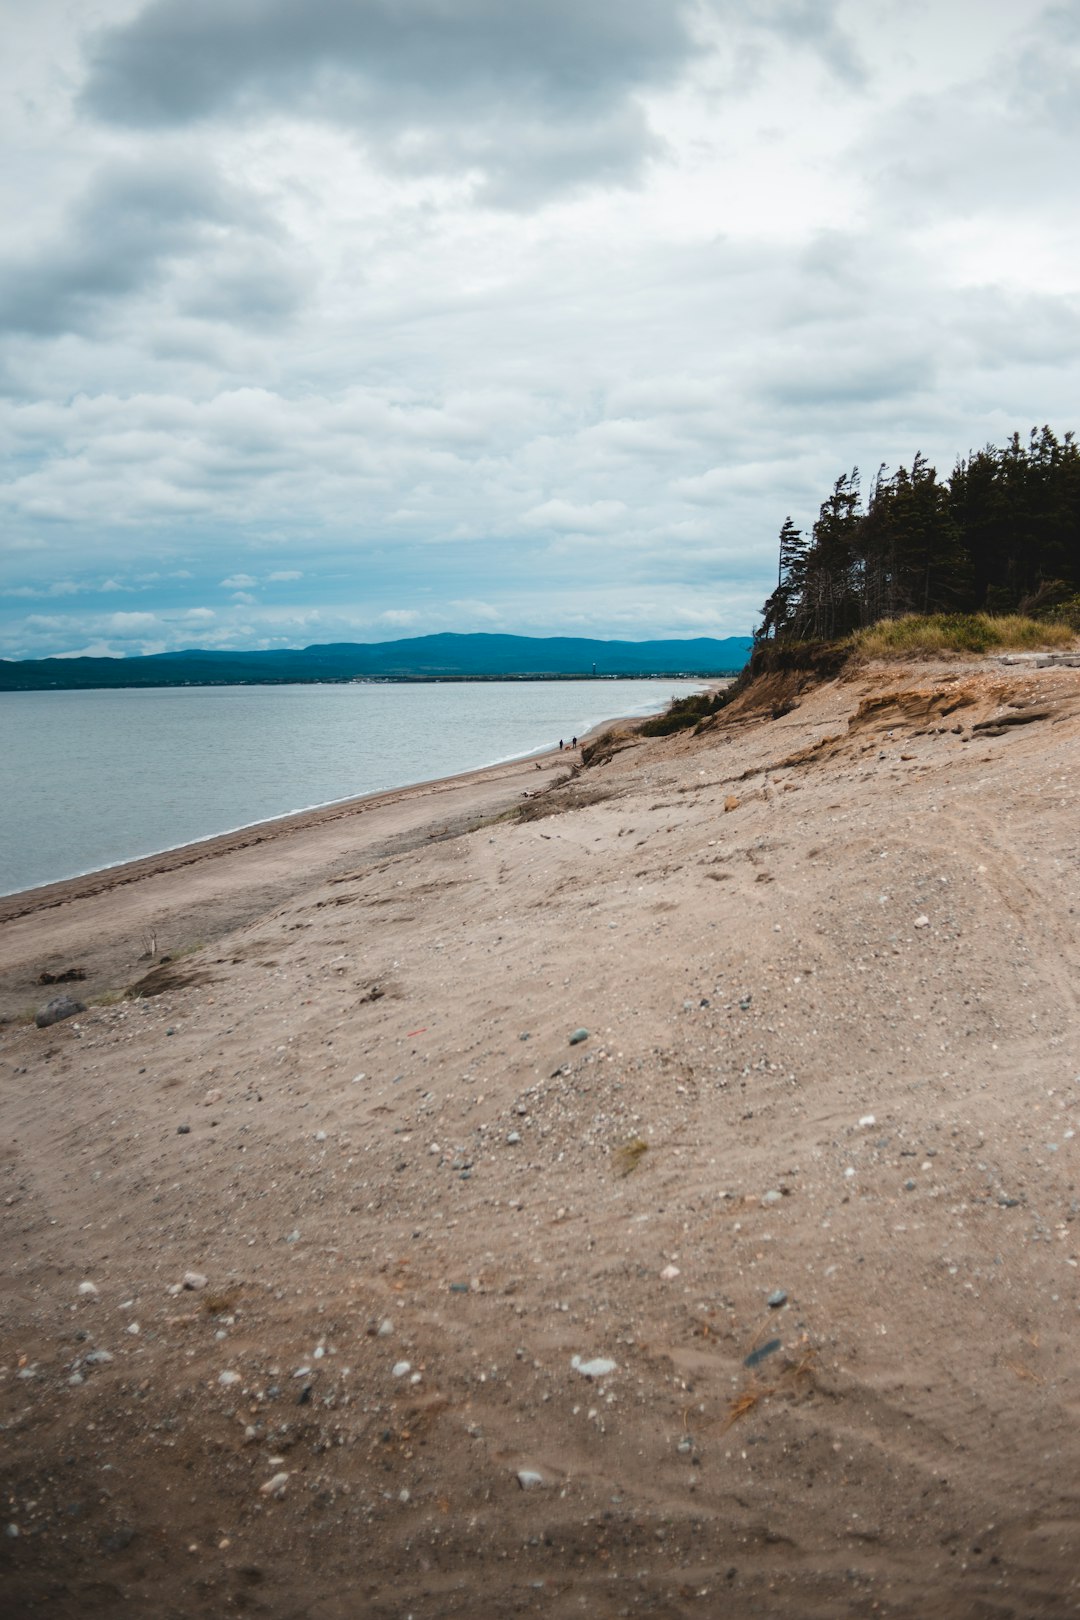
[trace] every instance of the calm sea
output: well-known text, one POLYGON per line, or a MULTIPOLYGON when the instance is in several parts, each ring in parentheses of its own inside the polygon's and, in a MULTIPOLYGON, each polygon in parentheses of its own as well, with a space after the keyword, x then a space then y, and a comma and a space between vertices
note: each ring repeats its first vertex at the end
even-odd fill
POLYGON ((659 711, 674 696, 701 689, 701 683, 657 680, 407 685, 305 685, 274 687, 207 687, 0 694, 0 893, 9 893, 70 877, 314 806, 465 771, 545 749, 610 717, 659 711))

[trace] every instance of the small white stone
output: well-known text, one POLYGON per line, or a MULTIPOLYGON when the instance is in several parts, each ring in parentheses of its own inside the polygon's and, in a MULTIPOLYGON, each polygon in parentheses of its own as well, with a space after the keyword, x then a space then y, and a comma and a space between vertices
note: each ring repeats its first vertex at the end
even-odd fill
POLYGON ((516 1475, 521 1490, 528 1490, 543 1487, 545 1483, 544 1476, 538 1471, 527 1468, 520 1468, 516 1475))
POLYGON ((599 1357, 586 1360, 575 1354, 571 1359, 571 1367, 584 1377, 591 1379, 601 1378, 617 1370, 617 1363, 611 1359, 599 1357))
POLYGON ((241 1375, 237 1372, 233 1370, 224 1370, 219 1374, 218 1379, 219 1384, 224 1387, 230 1387, 237 1384, 241 1381, 241 1375))
POLYGON ((669 1281, 677 1278, 680 1274, 679 1268, 670 1264, 661 1269, 660 1276, 662 1280, 669 1281))
POLYGON ((860 1117, 858 1123, 861 1128, 868 1128, 873 1127, 876 1123, 876 1117, 872 1114, 867 1114, 860 1117))
POLYGON ((378 1329, 378 1336, 386 1338, 392 1335, 394 1329, 392 1320, 389 1318, 384 1318, 380 1323, 378 1329))
POLYGON ((191 1291, 199 1291, 207 1286, 208 1278, 200 1272, 190 1270, 185 1272, 182 1281, 183 1289, 191 1291))
POLYGON ((322 1130, 319 1131, 314 1134, 314 1140, 318 1143, 325 1142, 327 1139, 327 1133, 322 1130))
POLYGON ((78 1286, 78 1293, 80 1297, 89 1298, 95 1298, 99 1296, 99 1291, 96 1285, 90 1280, 84 1280, 78 1286))
POLYGON ((929 926, 930 920, 927 915, 922 914, 914 919, 913 926, 918 929, 922 929, 929 926))
POLYGON ((126 1331, 132 1335, 138 1335, 140 1332, 140 1325, 136 1320, 128 1325, 126 1331))
POLYGON ((286 1472, 279 1472, 266 1481, 259 1489, 261 1495, 279 1497, 283 1495, 290 1475, 286 1472))
POLYGON ((403 1377, 411 1372, 411 1363, 405 1359, 394 1364, 391 1375, 395 1378, 403 1377))

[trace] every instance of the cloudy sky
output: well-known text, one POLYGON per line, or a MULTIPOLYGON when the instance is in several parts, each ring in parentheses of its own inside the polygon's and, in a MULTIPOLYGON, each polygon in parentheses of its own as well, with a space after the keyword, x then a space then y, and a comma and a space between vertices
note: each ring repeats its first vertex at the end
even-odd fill
POLYGON ((446 629, 641 637, 748 633, 774 572, 776 535, 786 514, 808 525, 837 473, 927 455, 947 474, 957 454, 1040 423, 1080 430, 1080 227, 1075 180, 1080 120, 1080 10, 1016 0, 215 0, 1 0, 0 119, 6 159, 0 167, 0 656, 376 640, 446 629))

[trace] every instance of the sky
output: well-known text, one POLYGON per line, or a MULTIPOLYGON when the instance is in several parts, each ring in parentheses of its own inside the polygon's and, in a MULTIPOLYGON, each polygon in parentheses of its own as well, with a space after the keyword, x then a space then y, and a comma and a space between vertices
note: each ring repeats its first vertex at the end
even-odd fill
POLYGON ((808 528, 837 476, 858 465, 866 482, 922 451, 946 476, 959 455, 1040 424, 1080 430, 1080 223, 1075 180, 1080 120, 1080 8, 1012 0, 228 0, 0 0, 0 206, 0 656, 127 655, 192 647, 262 648, 476 630, 639 639, 748 633, 775 578, 776 539, 786 515, 808 528))

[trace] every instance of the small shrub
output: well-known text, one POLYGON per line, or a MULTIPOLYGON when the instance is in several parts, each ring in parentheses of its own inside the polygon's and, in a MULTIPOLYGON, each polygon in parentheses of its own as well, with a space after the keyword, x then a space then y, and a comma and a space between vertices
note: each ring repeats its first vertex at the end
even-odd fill
POLYGON ((640 729, 645 736, 663 736, 697 725, 717 712, 729 701, 729 687, 718 691, 701 693, 674 700, 665 712, 647 720, 640 729))

